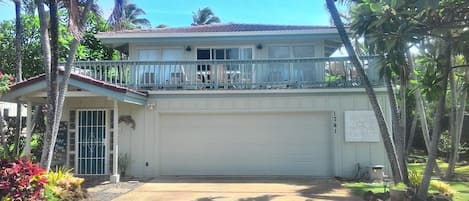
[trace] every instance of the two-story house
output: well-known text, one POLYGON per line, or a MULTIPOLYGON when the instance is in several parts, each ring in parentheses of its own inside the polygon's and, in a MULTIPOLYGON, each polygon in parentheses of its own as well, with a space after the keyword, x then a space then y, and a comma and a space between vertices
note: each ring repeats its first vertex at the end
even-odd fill
MULTIPOLYGON (((113 175, 116 180, 118 155, 127 154, 129 159, 127 175, 146 177, 170 175, 261 176, 279 175, 325 177, 351 177, 355 174, 357 162, 363 167, 387 164, 386 155, 368 99, 354 68, 346 57, 331 57, 342 45, 335 27, 317 26, 296 26, 241 24, 217 24, 212 25, 176 28, 163 28, 100 33, 96 35, 103 43, 127 53, 129 59, 120 61, 78 61, 74 63, 64 108, 60 149, 56 152, 58 163, 73 168, 77 175, 113 175)), ((44 103, 46 95, 44 75, 13 85, 11 91, 3 96, 4 100, 25 102, 31 104, 44 103)), ((379 80, 374 57, 362 57, 369 77, 375 85, 377 95, 388 121, 390 113, 385 89, 379 80)))

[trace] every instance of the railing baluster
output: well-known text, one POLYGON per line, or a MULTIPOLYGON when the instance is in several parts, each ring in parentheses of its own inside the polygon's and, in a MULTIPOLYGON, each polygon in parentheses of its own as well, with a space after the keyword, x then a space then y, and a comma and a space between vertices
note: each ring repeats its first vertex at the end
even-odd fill
MULTIPOLYGON (((354 87, 361 86, 355 69, 347 57, 338 57, 336 58, 314 58, 280 59, 234 60, 212 60, 190 61, 74 61, 72 68, 72 72, 84 75, 102 81, 118 85, 131 87, 137 89, 164 89, 168 87, 172 89, 243 89, 266 88, 305 88, 328 87, 354 87)), ((374 57, 360 58, 366 69, 367 74, 374 85, 382 86, 378 79, 374 57)))

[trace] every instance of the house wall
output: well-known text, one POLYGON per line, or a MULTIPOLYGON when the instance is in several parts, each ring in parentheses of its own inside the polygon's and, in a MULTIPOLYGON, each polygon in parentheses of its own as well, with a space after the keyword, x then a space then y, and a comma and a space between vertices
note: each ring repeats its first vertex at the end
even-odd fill
MULTIPOLYGON (((119 115, 130 115, 135 120, 136 124, 134 129, 124 123, 119 123, 119 139, 120 153, 128 153, 131 159, 129 174, 136 176, 154 176, 159 174, 159 160, 157 143, 159 139, 159 119, 161 114, 180 113, 215 112, 271 112, 294 111, 322 111, 335 112, 337 125, 336 133, 333 137, 333 150, 334 176, 353 177, 357 162, 363 167, 381 164, 385 164, 386 168, 389 167, 385 161, 386 156, 382 142, 345 142, 344 111, 355 110, 372 110, 365 95, 361 93, 342 92, 338 93, 299 94, 267 95, 197 95, 174 95, 160 96, 149 99, 148 104, 155 104, 154 108, 132 105, 123 103, 119 103, 119 115)), ((86 102, 78 99, 67 102, 67 109, 89 108, 111 108, 110 100, 93 100, 93 107, 86 102)), ((378 99, 384 109, 389 107, 385 94, 379 94, 378 99)), ((384 113, 389 121, 389 110, 385 109, 384 113)), ((68 115, 64 115, 65 120, 68 115)))
MULTIPOLYGON (((158 145, 160 134, 160 118, 161 114, 192 113, 267 112, 330 112, 336 116, 336 127, 332 139, 332 159, 334 176, 351 177, 355 174, 357 162, 363 167, 370 167, 374 165, 385 165, 385 172, 390 173, 382 140, 378 142, 345 142, 345 121, 344 112, 358 110, 372 110, 366 95, 360 89, 345 89, 331 92, 319 91, 308 93, 263 93, 251 94, 247 91, 242 94, 229 94, 225 93, 173 95, 153 95, 148 99, 147 106, 141 106, 124 103, 119 103, 119 116, 130 115, 135 122, 135 129, 125 123, 119 123, 119 153, 127 153, 131 160, 128 174, 142 177, 159 175, 159 160, 158 145)), ((101 97, 94 97, 90 98, 73 98, 66 101, 63 120, 68 120, 69 110, 86 109, 112 109, 112 100, 101 97)), ((378 100, 383 108, 386 120, 390 121, 389 105, 386 96, 383 91, 378 91, 378 100)), ((331 125, 331 133, 334 129, 331 125)))
MULTIPOLYGON (((16 117, 17 111, 17 107, 16 103, 2 102, 0 102, 0 115, 5 115, 5 111, 6 112, 8 113, 8 117, 16 117)), ((27 111, 25 107, 23 106, 22 105, 21 115, 22 117, 26 117, 27 115, 26 116, 27 111)))
POLYGON ((306 46, 313 46, 315 55, 311 55, 311 57, 324 57, 324 40, 318 40, 290 41, 269 40, 265 41, 253 41, 245 40, 247 41, 225 42, 216 41, 216 40, 209 42, 197 42, 196 40, 182 44, 168 43, 147 43, 143 44, 139 43, 133 43, 129 45, 129 60, 138 60, 138 50, 145 49, 178 49, 184 51, 184 60, 195 60, 197 51, 195 50, 198 48, 216 47, 220 48, 225 47, 251 47, 253 50, 253 58, 257 59, 264 58, 268 58, 268 48, 274 46, 299 46, 297 45, 306 46), (255 48, 258 44, 262 44, 262 49, 255 48), (185 50, 187 46, 191 47, 191 51, 187 51, 185 50))

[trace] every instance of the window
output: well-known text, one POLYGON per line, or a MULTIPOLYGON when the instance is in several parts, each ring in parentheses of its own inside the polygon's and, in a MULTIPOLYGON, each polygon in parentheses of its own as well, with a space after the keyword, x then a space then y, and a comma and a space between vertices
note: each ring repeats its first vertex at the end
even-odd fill
MULTIPOLYGON (((201 48, 197 50, 197 60, 245 60, 252 59, 253 55, 252 48, 201 48)), ((227 79, 231 79, 237 75, 234 74, 239 74, 241 66, 237 64, 224 65, 226 66, 221 65, 219 66, 222 73, 227 79)), ((197 71, 198 77, 203 83, 211 81, 211 71, 213 70, 210 65, 197 65, 197 71)), ((224 79, 220 75, 218 79, 224 79)))
POLYGON ((206 48, 202 49, 197 49, 197 60, 237 60, 252 59, 252 48, 206 48))

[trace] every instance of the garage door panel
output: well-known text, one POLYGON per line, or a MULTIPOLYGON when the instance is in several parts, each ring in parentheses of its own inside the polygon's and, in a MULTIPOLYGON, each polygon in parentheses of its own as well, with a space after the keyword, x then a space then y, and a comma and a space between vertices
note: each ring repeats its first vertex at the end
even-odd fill
POLYGON ((331 172, 330 137, 330 118, 329 113, 288 113, 283 113, 197 114, 165 114, 161 116, 161 135, 159 140, 160 162, 160 175, 297 175, 330 176, 331 172))

